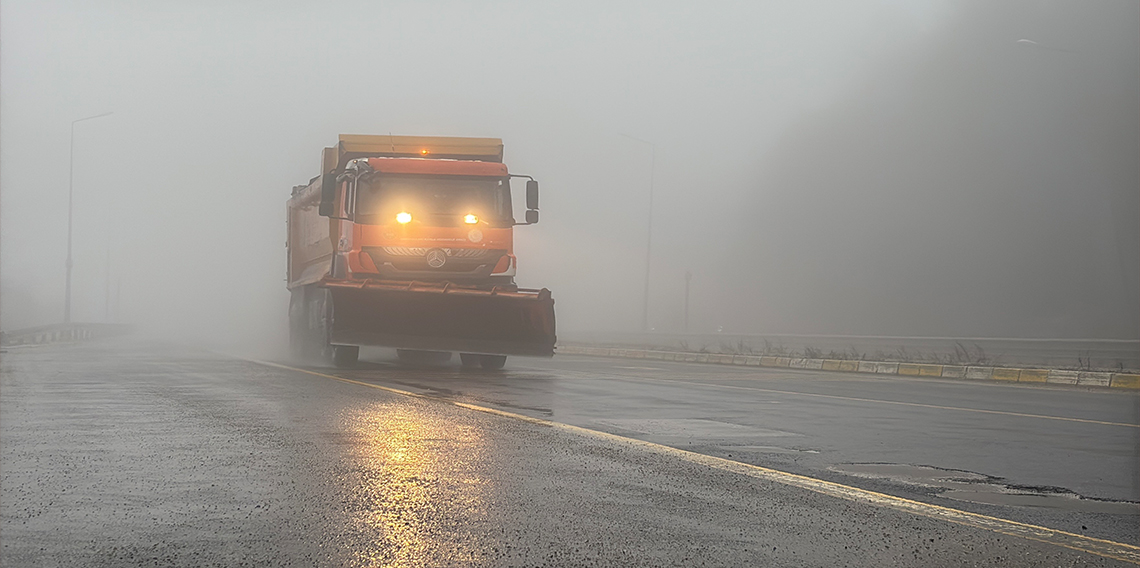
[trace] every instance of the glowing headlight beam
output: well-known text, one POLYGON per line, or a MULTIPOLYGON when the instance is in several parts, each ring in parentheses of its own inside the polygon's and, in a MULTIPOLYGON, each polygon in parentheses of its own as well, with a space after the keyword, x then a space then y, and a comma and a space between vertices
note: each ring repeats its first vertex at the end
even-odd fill
POLYGON ((479 220, 477 216, 473 214, 468 214, 464 216, 464 223, 469 224, 476 224, 479 220))
POLYGON ((396 221, 401 224, 405 224, 409 223, 412 219, 412 215, 407 212, 399 212, 396 216, 396 221))

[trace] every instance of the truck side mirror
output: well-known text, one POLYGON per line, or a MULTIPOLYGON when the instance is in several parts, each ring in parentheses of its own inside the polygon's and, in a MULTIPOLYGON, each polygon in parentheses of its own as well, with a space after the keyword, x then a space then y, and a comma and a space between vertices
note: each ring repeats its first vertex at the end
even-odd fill
POLYGON ((337 183, 335 173, 327 173, 322 176, 321 197, 318 212, 320 216, 330 217, 334 216, 334 206, 337 183))
POLYGON ((528 209, 525 214, 526 224, 534 224, 538 223, 539 217, 539 211, 535 209, 528 209))
POLYGON ((539 208, 538 201, 538 182, 534 180, 528 180, 526 184, 526 206, 528 210, 536 210, 539 208))

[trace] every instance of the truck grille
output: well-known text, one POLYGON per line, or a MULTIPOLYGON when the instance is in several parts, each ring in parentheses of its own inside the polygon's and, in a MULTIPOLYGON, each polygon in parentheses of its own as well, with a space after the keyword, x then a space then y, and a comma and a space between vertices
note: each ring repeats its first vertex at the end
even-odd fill
MULTIPOLYGON (((449 258, 460 258, 477 259, 491 256, 491 253, 496 253, 496 256, 501 256, 501 251, 491 251, 483 249, 461 248, 442 248, 449 258)), ((386 255, 397 257, 421 257, 425 256, 429 248, 419 247, 380 247, 386 255)))
POLYGON ((372 260, 382 278, 399 279, 417 279, 428 280, 442 278, 450 279, 455 278, 478 279, 488 278, 496 265, 508 252, 504 249, 454 248, 450 247, 432 247, 364 246, 361 251, 372 260), (432 264, 428 263, 430 251, 442 251, 446 256, 441 266, 439 255, 433 255, 432 264))

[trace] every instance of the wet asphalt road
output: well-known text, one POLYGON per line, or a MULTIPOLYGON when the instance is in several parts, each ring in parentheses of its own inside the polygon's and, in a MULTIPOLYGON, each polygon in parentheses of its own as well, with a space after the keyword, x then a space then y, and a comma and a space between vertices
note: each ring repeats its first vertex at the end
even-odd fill
POLYGON ((1138 398, 1132 393, 706 366, 611 359, 512 360, 502 373, 465 372, 453 367, 409 369, 390 364, 384 352, 371 353, 363 368, 334 375, 445 399, 417 398, 191 349, 117 340, 68 345, 12 348, 3 354, 0 393, 0 563, 4 566, 392 565, 623 566, 1033 566, 1120 565, 1118 561, 1049 544, 842 499, 721 470, 608 440, 447 404, 451 400, 500 409, 991 515, 1134 544, 1140 531, 1136 506, 1076 499, 1061 489, 1100 499, 1137 500, 1138 398), (1009 485, 1035 501, 1008 503, 1009 485), (908 464, 960 471, 904 469, 908 464))

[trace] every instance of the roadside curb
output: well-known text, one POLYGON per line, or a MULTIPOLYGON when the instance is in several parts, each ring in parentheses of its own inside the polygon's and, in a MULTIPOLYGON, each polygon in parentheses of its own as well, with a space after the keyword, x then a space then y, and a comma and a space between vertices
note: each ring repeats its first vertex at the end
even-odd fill
POLYGON ((557 347, 557 352, 564 354, 744 366, 784 368, 943 378, 966 380, 990 380, 1025 383, 1043 383, 1135 389, 1140 389, 1140 374, 1066 370, 978 366, 965 366, 874 361, 806 358, 685 352, 564 345, 557 347))

